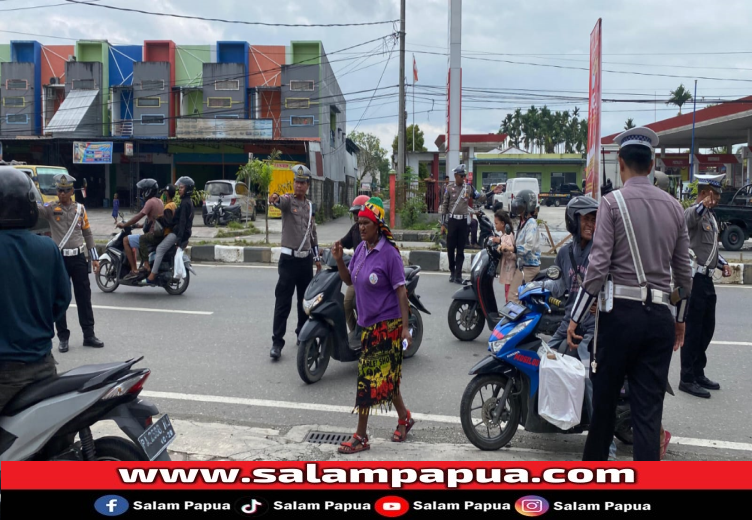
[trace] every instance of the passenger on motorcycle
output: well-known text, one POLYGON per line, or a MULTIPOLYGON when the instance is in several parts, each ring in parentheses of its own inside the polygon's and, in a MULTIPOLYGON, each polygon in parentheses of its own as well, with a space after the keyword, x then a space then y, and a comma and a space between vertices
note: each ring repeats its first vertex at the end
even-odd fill
POLYGON ((193 233, 193 190, 197 184, 189 177, 184 177, 179 178, 175 184, 178 188, 178 193, 180 196, 180 205, 173 221, 175 225, 174 232, 177 239, 176 243, 180 249, 185 249, 188 244, 188 241, 193 233))
MULTIPOLYGON (((144 274, 148 273, 150 269, 148 263, 149 247, 158 245, 164 237, 164 228, 159 221, 163 215, 164 205, 158 197, 158 183, 153 179, 143 179, 136 185, 145 202, 142 210, 127 222, 117 224, 118 228, 130 227, 139 222, 145 217, 150 227, 149 231, 142 236, 139 241, 139 252, 144 265, 142 269, 144 274)), ((138 277, 139 273, 136 259, 130 247, 125 247, 125 253, 131 267, 131 272, 125 276, 124 281, 138 277)))
POLYGON ((0 273, 0 310, 0 410, 19 392, 28 385, 56 375, 56 363, 51 353, 56 321, 63 317, 71 301, 70 281, 60 252, 53 241, 30 231, 37 223, 39 213, 31 179, 21 171, 11 167, 0 167, 0 273))
MULTIPOLYGON (((354 199, 349 211, 353 217, 355 222, 346 235, 339 241, 344 248, 354 250, 362 241, 358 220, 358 213, 363 210, 365 204, 370 198, 365 195, 359 195, 354 199)), ((353 332, 357 328, 357 323, 355 315, 355 290, 354 285, 347 286, 344 301, 344 305, 346 320, 349 332, 353 332)))
POLYGON ((540 271, 540 236, 536 218, 537 206, 537 196, 530 190, 521 190, 511 203, 512 214, 520 219, 515 239, 515 244, 517 256, 517 270, 511 284, 511 301, 519 304, 518 287, 531 282, 540 271))
POLYGON ((176 203, 173 200, 176 193, 176 186, 169 184, 161 191, 164 195, 164 211, 162 221, 164 228, 164 238, 157 247, 155 255, 154 265, 156 269, 150 273, 146 281, 149 284, 155 284, 157 274, 163 258, 170 248, 174 247, 177 241, 177 237, 173 232, 175 216, 177 209, 176 203))

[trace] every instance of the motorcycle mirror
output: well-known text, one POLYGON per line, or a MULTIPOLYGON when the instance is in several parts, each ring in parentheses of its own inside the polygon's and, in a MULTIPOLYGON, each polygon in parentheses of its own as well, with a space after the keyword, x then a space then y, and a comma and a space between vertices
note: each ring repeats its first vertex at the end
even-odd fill
POLYGON ((555 266, 550 266, 546 271, 546 275, 549 279, 554 280, 558 280, 561 276, 561 272, 560 268, 554 265, 555 266))

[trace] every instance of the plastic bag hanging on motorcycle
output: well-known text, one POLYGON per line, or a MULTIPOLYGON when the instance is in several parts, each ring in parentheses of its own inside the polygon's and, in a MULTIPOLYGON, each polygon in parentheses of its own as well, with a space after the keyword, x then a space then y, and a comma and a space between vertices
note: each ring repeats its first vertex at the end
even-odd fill
POLYGON ((173 275, 175 279, 183 279, 186 275, 186 271, 185 266, 183 260, 183 252, 182 248, 178 248, 174 260, 174 266, 173 275))
POLYGON ((585 389, 585 379, 588 373, 581 361, 571 356, 565 356, 550 349, 544 341, 544 347, 539 350, 541 357, 539 372, 540 381, 538 407, 540 416, 550 423, 563 430, 567 430, 581 423, 581 414, 585 389))

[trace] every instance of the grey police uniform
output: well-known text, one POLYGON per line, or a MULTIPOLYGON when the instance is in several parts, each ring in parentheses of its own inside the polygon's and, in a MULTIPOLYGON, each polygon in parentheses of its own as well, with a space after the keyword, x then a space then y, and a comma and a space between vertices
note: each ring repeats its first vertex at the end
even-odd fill
MULTIPOLYGON (((607 460, 609 447, 614 432, 616 403, 626 375, 630 382, 630 399, 634 437, 634 460, 660 460, 660 429, 664 396, 675 337, 674 321, 684 322, 688 306, 686 298, 692 283, 689 261, 689 241, 682 208, 670 195, 651 185, 648 176, 630 178, 622 188, 603 197, 600 204, 588 269, 572 310, 572 320, 578 324, 583 322, 604 286, 613 290, 613 309, 602 308, 597 319, 596 337, 591 354, 594 411, 582 460, 607 460), (637 263, 633 257, 625 221, 630 222, 635 240, 637 263), (673 269, 674 285, 682 296, 680 300, 671 298, 673 269), (623 202, 630 217, 626 219, 620 207, 623 202)), ((647 128, 636 128, 622 134, 616 139, 622 146, 646 144, 657 144, 657 135, 647 128)))
MULTIPOLYGON (((447 250, 450 273, 450 281, 456 281, 461 282, 464 259, 464 250, 468 238, 469 228, 470 212, 473 208, 473 200, 478 199, 481 195, 472 185, 465 183, 458 185, 454 181, 447 186, 443 196, 440 212, 442 224, 447 227, 447 250), (468 201, 468 194, 471 199, 468 201)), ((456 169, 464 176, 464 164, 456 169)))
MULTIPOLYGON (((695 255, 693 266, 694 275, 687 319, 686 339, 681 351, 681 382, 680 389, 684 390, 685 384, 699 383, 704 388, 719 389, 720 385, 706 379, 704 371, 707 363, 706 351, 713 337, 715 326, 715 315, 717 298, 712 277, 717 269, 721 269, 729 263, 718 253, 718 239, 719 227, 712 211, 699 203, 685 210, 685 218, 689 234, 690 246, 695 255)), ((702 176, 699 180, 699 190, 704 186, 710 186, 720 192, 720 180, 724 175, 717 176, 702 176)), ((709 393, 699 388, 700 397, 709 397, 709 393)))

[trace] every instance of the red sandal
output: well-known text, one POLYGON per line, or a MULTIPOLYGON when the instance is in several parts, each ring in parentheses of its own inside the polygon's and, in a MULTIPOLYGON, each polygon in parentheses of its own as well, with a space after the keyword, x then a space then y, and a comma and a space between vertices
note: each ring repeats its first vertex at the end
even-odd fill
POLYGON ((338 449, 339 454, 353 454, 369 450, 370 448, 369 440, 367 435, 361 437, 356 432, 350 441, 343 442, 338 449))
POLYGON ((415 420, 413 419, 409 410, 407 410, 406 419, 404 420, 398 420, 398 426, 394 433, 392 438, 392 442, 405 442, 407 435, 415 423, 415 420), (405 426, 405 433, 403 437, 399 430, 399 426, 405 426))

